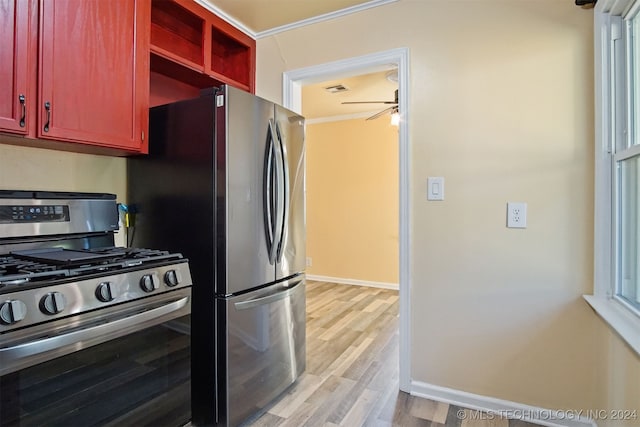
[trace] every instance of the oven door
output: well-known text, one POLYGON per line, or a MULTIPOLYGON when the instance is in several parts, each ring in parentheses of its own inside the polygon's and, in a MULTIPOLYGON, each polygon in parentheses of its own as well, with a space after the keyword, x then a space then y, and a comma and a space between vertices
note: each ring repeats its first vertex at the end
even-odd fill
POLYGON ((22 331, 20 337, 0 337, 0 426, 87 426, 91 425, 180 426, 187 424, 191 418, 190 399, 190 362, 191 344, 190 335, 191 289, 186 288, 105 310, 72 317, 22 331))

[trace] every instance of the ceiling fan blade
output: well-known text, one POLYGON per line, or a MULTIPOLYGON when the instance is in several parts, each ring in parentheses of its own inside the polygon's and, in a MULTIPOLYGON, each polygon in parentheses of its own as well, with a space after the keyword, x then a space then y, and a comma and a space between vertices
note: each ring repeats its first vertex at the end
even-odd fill
POLYGON ((396 109, 396 107, 390 107, 388 108, 383 110, 367 118, 366 120, 373 120, 384 115, 388 113, 393 113, 396 109))

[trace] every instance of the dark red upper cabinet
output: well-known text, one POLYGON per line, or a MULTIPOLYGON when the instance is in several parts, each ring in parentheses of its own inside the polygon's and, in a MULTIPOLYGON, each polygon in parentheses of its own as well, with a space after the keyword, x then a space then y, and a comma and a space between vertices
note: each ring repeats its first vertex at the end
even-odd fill
POLYGON ((0 48, 0 130, 21 134, 27 134, 29 127, 28 103, 35 102, 27 91, 28 87, 28 62, 31 58, 28 54, 29 23, 30 1, 0 0, 0 38, 2 42, 2 48, 0 48))
POLYGON ((40 4, 38 111, 37 138, 81 143, 122 150, 126 152, 147 152, 147 139, 149 95, 149 40, 150 0, 113 1, 93 0, 84 1, 72 0, 40 0, 40 4))
POLYGON ((152 0, 150 48, 151 54, 151 91, 152 103, 191 97, 193 93, 192 88, 203 88, 226 83, 253 93, 255 77, 255 40, 198 4, 191 0, 152 0))
POLYGON ((209 59, 209 66, 208 73, 215 78, 219 78, 232 85, 254 93, 255 67, 255 41, 251 38, 215 15, 211 17, 211 55, 209 59))
POLYGON ((151 14, 151 52, 169 59, 197 71, 204 72, 204 39, 205 17, 196 13, 199 7, 195 3, 182 5, 174 1, 164 0, 153 0, 151 14))

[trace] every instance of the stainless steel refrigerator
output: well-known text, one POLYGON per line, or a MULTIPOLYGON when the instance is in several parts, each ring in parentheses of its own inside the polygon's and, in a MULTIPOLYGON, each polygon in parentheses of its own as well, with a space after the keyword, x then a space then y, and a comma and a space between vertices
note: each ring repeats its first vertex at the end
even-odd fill
POLYGON ((192 324, 192 422, 196 425, 235 425, 257 416, 305 370, 305 205, 304 118, 275 104, 227 85, 202 91, 198 98, 155 107, 150 110, 150 155, 128 159, 128 208, 135 213, 135 223, 129 231, 133 246, 162 248, 180 252, 189 259, 193 279, 192 324))

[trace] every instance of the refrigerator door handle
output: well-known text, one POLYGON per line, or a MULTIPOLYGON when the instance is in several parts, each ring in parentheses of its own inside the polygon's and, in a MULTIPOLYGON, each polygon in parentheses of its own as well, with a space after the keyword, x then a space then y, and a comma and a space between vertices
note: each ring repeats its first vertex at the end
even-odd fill
POLYGON ((265 154, 264 165, 263 188, 264 222, 269 263, 274 264, 275 260, 275 250, 277 246, 274 241, 274 225, 273 218, 274 196, 272 187, 274 178, 274 132, 271 118, 268 123, 267 136, 267 145, 265 154))
POLYGON ((274 235, 273 246, 271 251, 273 255, 273 263, 277 262, 279 249, 282 243, 284 223, 284 212, 286 208, 286 196, 284 162, 278 128, 276 122, 275 127, 275 133, 272 125, 272 132, 274 144, 275 170, 275 182, 276 186, 275 197, 275 208, 274 235))
POLYGON ((280 238, 278 242, 276 259, 279 263, 281 261, 285 244, 287 238, 289 217, 289 200, 290 196, 289 181, 289 176, 288 161, 285 143, 284 143, 279 124, 277 122, 275 126, 276 135, 282 160, 282 164, 281 177, 283 189, 283 199, 281 216, 282 218, 282 228, 280 238))
POLYGON ((243 310, 257 307, 262 305, 266 305, 279 300, 287 298, 297 290, 296 288, 304 281, 300 280, 295 282, 289 287, 281 287, 272 293, 268 295, 253 299, 245 301, 238 302, 233 305, 238 310, 243 310))

